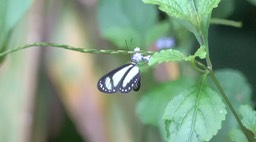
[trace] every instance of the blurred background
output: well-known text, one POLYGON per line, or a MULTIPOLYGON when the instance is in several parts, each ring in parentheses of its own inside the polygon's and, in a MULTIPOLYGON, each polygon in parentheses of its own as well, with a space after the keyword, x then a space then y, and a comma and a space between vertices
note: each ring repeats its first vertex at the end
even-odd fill
MULTIPOLYGON (((196 74, 189 65, 173 63, 162 64, 142 71, 142 84, 140 92, 133 92, 126 95, 105 95, 98 91, 96 84, 99 78, 111 70, 130 61, 130 55, 111 55, 85 54, 77 52, 49 47, 34 47, 13 53, 1 59, 0 72, 0 142, 7 142, 131 142, 158 142, 163 141, 163 125, 158 125, 158 119, 151 122, 145 122, 141 112, 146 109, 150 112, 158 112, 157 107, 164 105, 153 102, 144 106, 142 102, 146 100, 143 96, 158 94, 159 90, 167 93, 172 80, 176 80, 183 76, 193 78, 196 74)), ((193 35, 154 6, 144 4, 139 0, 45 0, 0 0, 0 51, 30 43, 43 41, 66 44, 76 47, 90 49, 121 49, 132 50, 136 45, 145 50, 158 50, 164 48, 178 48, 187 54, 196 49, 198 45, 193 35)), ((246 79, 247 87, 241 87, 239 91, 246 91, 247 96, 246 101, 254 105, 256 93, 255 59, 256 51, 256 0, 222 0, 218 8, 213 11, 212 15, 216 18, 224 18, 243 22, 243 28, 237 28, 220 25, 211 25, 209 32, 210 53, 214 69, 230 68, 236 70, 246 79)), ((184 86, 190 86, 192 81, 182 80, 184 86)), ((220 141, 217 136, 211 141, 220 141)), ((166 104, 168 99, 162 99, 166 104)), ((223 141, 229 141, 225 137, 223 141)))

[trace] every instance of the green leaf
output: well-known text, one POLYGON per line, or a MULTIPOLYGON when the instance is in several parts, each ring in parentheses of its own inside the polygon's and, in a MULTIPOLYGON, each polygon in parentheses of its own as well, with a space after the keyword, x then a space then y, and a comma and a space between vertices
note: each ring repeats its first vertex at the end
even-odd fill
POLYGON ((185 89, 192 85, 192 80, 183 78, 185 79, 180 79, 175 81, 169 82, 162 84, 159 85, 154 88, 153 88, 142 96, 137 105, 136 110, 137 113, 141 121, 145 124, 156 126, 159 124, 159 119, 161 119, 165 108, 169 100, 174 96, 178 94, 184 90, 185 89))
POLYGON ((207 54, 205 46, 202 46, 199 48, 198 49, 194 55, 195 57, 199 57, 201 59, 207 58, 206 57, 207 54))
POLYGON ((239 129, 232 129, 229 134, 230 139, 231 137, 232 142, 248 142, 247 138, 246 137, 243 132, 239 129))
MULTIPOLYGON (((225 91, 225 92, 229 98, 232 103, 234 108, 237 109, 238 109, 239 106, 243 104, 251 104, 252 91, 251 87, 246 78, 240 71, 231 69, 219 69, 221 70, 216 70, 215 73, 216 77, 225 91)), ((214 90, 218 90, 214 84, 212 82, 211 86, 213 86, 214 90)))
POLYGON ((251 131, 254 135, 255 137, 256 135, 256 111, 254 111, 251 107, 247 105, 242 105, 244 106, 240 106, 239 110, 238 108, 239 113, 242 117, 242 122, 245 127, 251 131))
POLYGON ((206 38, 208 34, 208 29, 210 21, 211 11, 212 13, 213 8, 217 7, 220 0, 143 0, 144 3, 154 4, 159 6, 159 9, 165 12, 169 15, 175 18, 184 26, 190 31, 193 32, 200 44, 201 45, 203 45, 204 41, 200 38, 203 34, 205 38, 206 38))
POLYGON ((191 61, 195 59, 195 57, 200 57, 198 58, 203 59, 205 58, 207 54, 206 51, 205 46, 201 46, 196 52, 194 55, 191 55, 186 57, 183 53, 179 51, 174 49, 170 49, 162 50, 153 54, 150 59, 148 63, 149 66, 151 66, 157 63, 159 64, 163 62, 174 61, 183 61, 181 60, 187 61, 191 61))
MULTIPOLYGON (((232 104, 235 109, 238 109, 240 105, 245 104, 252 104, 251 99, 252 91, 250 85, 246 79, 246 78, 240 71, 229 69, 222 69, 220 70, 216 70, 215 73, 217 80, 219 81, 225 92, 232 104)), ((226 118, 222 125, 222 128, 219 132, 213 139, 213 141, 229 141, 228 137, 227 136, 231 130, 237 127, 237 122, 234 117, 230 110, 228 108, 226 118)), ((210 81, 212 88, 218 92, 219 92, 215 85, 211 82, 210 81)))
POLYGON ((217 132, 221 127, 221 123, 225 118, 226 113, 225 106, 220 97, 220 96, 207 85, 206 76, 207 75, 203 75, 199 82, 195 86, 190 89, 183 92, 173 98, 168 104, 164 113, 163 118, 165 122, 168 139, 169 142, 185 142, 189 141, 194 142, 209 141, 217 132))
POLYGON ((99 23, 100 31, 103 37, 109 40, 117 46, 120 47, 126 47, 125 39, 126 41, 130 41, 132 38, 132 46, 139 46, 143 48, 145 45, 146 39, 146 35, 149 29, 152 29, 155 25, 157 21, 157 12, 156 8, 150 5, 144 5, 141 1, 135 0, 127 0, 129 1, 121 0, 102 0, 99 2, 98 15, 98 19, 99 23))
POLYGON ((187 20, 194 24, 192 25, 197 25, 200 20, 204 17, 211 13, 212 9, 218 6, 218 2, 219 4, 220 0, 192 0, 194 1, 190 0, 143 0, 144 3, 147 3, 159 5, 159 9, 174 17, 178 19, 187 20))
POLYGON ((195 53, 194 55, 191 55, 185 58, 185 61, 191 61, 195 59, 197 57, 199 57, 201 59, 205 59, 207 54, 205 46, 202 46, 199 48, 198 49, 195 53))
POLYGON ((153 54, 150 59, 148 63, 149 66, 151 66, 157 63, 160 63, 170 61, 181 61, 185 59, 187 57, 184 54, 177 50, 172 49, 168 49, 166 50, 162 50, 153 54))
POLYGON ((233 0, 222 0, 219 4, 217 8, 214 11, 213 9, 212 17, 222 18, 226 18, 232 14, 235 8, 235 1, 233 0))

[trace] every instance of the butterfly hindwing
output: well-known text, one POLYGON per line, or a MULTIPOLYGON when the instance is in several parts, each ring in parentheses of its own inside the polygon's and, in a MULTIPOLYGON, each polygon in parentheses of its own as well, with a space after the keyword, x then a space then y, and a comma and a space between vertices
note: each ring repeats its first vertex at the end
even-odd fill
POLYGON ((131 91, 132 90, 138 90, 140 85, 138 85, 138 84, 140 80, 140 73, 139 69, 136 65, 136 64, 132 62, 128 64, 126 64, 115 69, 103 76, 98 82, 97 86, 100 91, 106 93, 110 94, 118 92, 125 93, 127 93, 131 91))
POLYGON ((127 93, 131 91, 132 90, 139 90, 140 76, 140 74, 139 67, 138 67, 135 65, 134 67, 130 69, 124 77, 122 81, 123 82, 118 85, 120 85, 119 87, 119 91, 122 93, 127 93))
POLYGON ((140 77, 136 87, 132 90, 136 91, 139 91, 141 85, 140 81, 140 77))

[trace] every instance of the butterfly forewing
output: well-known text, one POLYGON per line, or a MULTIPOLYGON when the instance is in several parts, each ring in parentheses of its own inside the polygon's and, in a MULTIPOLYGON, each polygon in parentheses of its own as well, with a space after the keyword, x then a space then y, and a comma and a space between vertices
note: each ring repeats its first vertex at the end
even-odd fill
POLYGON ((102 92, 111 94, 114 93, 118 92, 118 91, 122 93, 127 93, 134 89, 138 88, 138 83, 140 79, 140 75, 139 68, 134 64, 136 63, 128 63, 130 64, 126 64, 113 70, 104 76, 100 79, 97 85, 98 89, 102 92))

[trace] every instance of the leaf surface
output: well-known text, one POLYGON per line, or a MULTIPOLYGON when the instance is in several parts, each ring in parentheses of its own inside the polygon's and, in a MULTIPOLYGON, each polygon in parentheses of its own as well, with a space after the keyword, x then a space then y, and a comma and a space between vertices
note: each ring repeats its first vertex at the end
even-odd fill
POLYGON ((209 141, 217 132, 221 127, 221 123, 225 118, 226 113, 225 106, 221 99, 219 95, 209 87, 205 80, 205 75, 195 86, 190 89, 183 92, 173 98, 168 104, 164 113, 163 118, 165 122, 168 139, 169 142, 188 142, 186 141, 194 142, 209 141))

